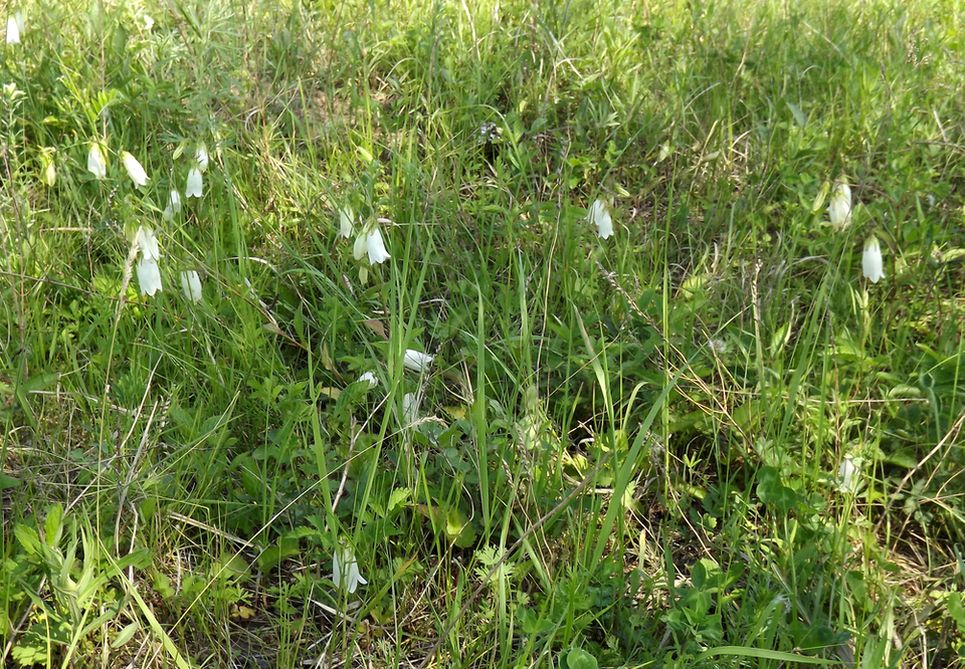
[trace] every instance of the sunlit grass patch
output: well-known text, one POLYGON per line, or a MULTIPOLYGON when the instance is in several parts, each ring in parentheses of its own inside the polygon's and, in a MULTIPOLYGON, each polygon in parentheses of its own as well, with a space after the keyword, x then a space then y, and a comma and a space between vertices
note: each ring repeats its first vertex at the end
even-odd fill
POLYGON ((964 270, 960 8, 947 2, 641 4, 582 0, 566 3, 79 3, 4 7, 0 160, 0 509, 0 663, 15 666, 603 666, 950 666, 961 660, 965 625, 961 596, 964 270))

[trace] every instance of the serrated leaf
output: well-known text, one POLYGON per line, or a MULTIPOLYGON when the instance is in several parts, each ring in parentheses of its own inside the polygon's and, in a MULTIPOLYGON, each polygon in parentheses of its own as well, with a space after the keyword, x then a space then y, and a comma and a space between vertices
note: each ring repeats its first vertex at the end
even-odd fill
POLYGON ((253 608, 243 604, 233 604, 229 614, 232 619, 244 622, 253 619, 258 612, 253 608))
POLYGON ((25 551, 30 555, 37 555, 41 554, 42 548, 42 543, 38 533, 35 529, 25 525, 19 524, 15 524, 14 529, 14 533, 17 540, 25 551))
POLYGON ((403 506, 411 496, 412 492, 409 488, 396 488, 391 492, 388 504, 388 512, 390 513, 403 506))

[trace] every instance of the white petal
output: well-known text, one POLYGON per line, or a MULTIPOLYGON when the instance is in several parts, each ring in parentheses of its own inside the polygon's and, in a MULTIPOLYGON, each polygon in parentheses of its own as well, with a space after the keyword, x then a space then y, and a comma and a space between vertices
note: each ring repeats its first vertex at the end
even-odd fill
POLYGON ((104 179, 106 175, 106 161, 99 143, 92 142, 89 150, 87 166, 89 171, 98 179, 104 179))
POLYGON ((154 19, 148 14, 144 14, 143 21, 144 26, 146 31, 151 31, 155 23, 154 19))
POLYGON ((339 547, 333 555, 333 564, 332 579, 339 588, 345 588, 350 594, 355 592, 359 584, 367 584, 367 582, 361 575, 359 571, 357 561, 351 549, 347 547, 339 547))
POLYGON ((354 229, 352 218, 353 215, 351 209, 346 207, 339 211, 340 228, 339 235, 346 239, 350 237, 354 229))
POLYGON ((403 360, 404 367, 412 371, 421 372, 425 371, 433 361, 434 356, 429 354, 410 349, 406 349, 403 360))
POLYGON ((127 151, 123 151, 121 155, 122 161, 124 166, 127 171, 129 176, 136 186, 141 187, 147 184, 149 179, 143 167, 135 157, 127 151))
POLYGON ((205 144, 198 145, 196 152, 196 161, 199 169, 203 172, 207 169, 209 162, 209 157, 205 144))
POLYGON ((604 239, 608 239, 613 233, 612 219, 604 203, 600 200, 595 200, 588 211, 587 218, 589 222, 597 227, 598 236, 604 239))
POLYGON ((343 587, 342 578, 342 567, 339 553, 341 549, 337 549, 333 555, 332 570, 332 579, 338 587, 343 587))
POLYGON ((135 237, 135 241, 138 245, 142 258, 149 260, 157 261, 160 257, 158 240, 154 232, 151 228, 140 227, 137 232, 135 237))
POLYGON ((348 593, 353 594, 356 590, 359 584, 363 585, 368 584, 366 580, 361 574, 358 568, 357 562, 355 561, 353 556, 353 561, 349 564, 348 593))
POLYGON ((180 193, 176 190, 170 190, 169 202, 166 207, 163 214, 164 219, 169 221, 173 220, 174 216, 180 212, 181 208, 181 198, 180 193))
POLYGON ((6 44, 19 44, 21 41, 21 29, 18 21, 15 16, 9 16, 6 25, 6 44))
POLYGON ((851 220, 852 198, 851 191, 849 185, 843 181, 839 181, 835 187, 829 206, 829 216, 831 224, 838 229, 842 229, 848 226, 851 220))
POLYGON ((186 198, 196 197, 197 198, 201 198, 203 194, 203 178, 201 173, 198 168, 194 167, 189 170, 186 184, 185 195, 186 198))
POLYGON ((418 420, 418 403, 416 395, 413 393, 406 393, 402 399, 402 412, 405 426, 410 426, 418 420))
POLYGON ((874 236, 870 236, 865 243, 862 258, 862 268, 863 276, 873 283, 877 283, 881 279, 885 277, 883 269, 883 260, 879 242, 874 236))
POLYGON ((158 265, 156 261, 152 259, 142 258, 137 265, 137 272, 141 295, 153 296, 158 291, 162 290, 161 279, 158 265))
POLYGON ((372 371, 367 371, 360 376, 357 380, 357 382, 367 382, 370 387, 376 387, 379 383, 378 379, 372 371))
POLYGON ((370 264, 379 264, 384 262, 390 258, 390 254, 387 251, 379 228, 375 227, 368 235, 366 239, 366 247, 370 264))
POLYGON ((200 277, 198 272, 194 270, 182 271, 180 276, 183 293, 188 300, 196 303, 202 301, 202 291, 200 277))
POLYGON ((839 488, 843 491, 852 493, 856 492, 859 485, 858 473, 858 468, 852 456, 848 455, 842 461, 838 473, 838 478, 839 488))
POLYGON ((360 260, 366 255, 367 239, 367 235, 364 231, 358 235, 353 246, 353 256, 356 260, 360 260))

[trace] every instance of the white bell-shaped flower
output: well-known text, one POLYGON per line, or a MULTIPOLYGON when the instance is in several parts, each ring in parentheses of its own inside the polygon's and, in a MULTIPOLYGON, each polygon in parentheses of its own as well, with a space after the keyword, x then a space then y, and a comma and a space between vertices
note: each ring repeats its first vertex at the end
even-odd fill
POLYGON ((206 171, 209 163, 209 157, 206 146, 205 144, 200 144, 196 150, 196 162, 199 170, 202 172, 206 171))
POLYGON ((859 474, 859 468, 857 463, 851 455, 847 455, 842 461, 839 467, 838 474, 838 487, 843 492, 856 493, 860 483, 859 474))
POLYGON ((354 230, 353 215, 351 208, 346 206, 339 210, 339 221, 340 225, 339 236, 347 239, 351 236, 354 230))
POLYGON ((44 171, 44 175, 43 179, 45 184, 49 187, 53 187, 56 183, 57 175, 56 166, 53 159, 51 157, 46 164, 44 171))
POLYGON ((852 201, 852 197, 851 190, 846 180, 840 179, 836 184, 832 194, 828 210, 831 224, 836 228, 840 230, 845 228, 851 223, 852 201))
POLYGON ((344 588, 350 594, 354 593, 359 585, 366 585, 367 581, 361 574, 359 570, 357 561, 351 548, 347 547, 339 547, 333 556, 332 579, 339 589, 344 588))
POLYGON ((123 164, 129 176, 137 187, 142 187, 146 185, 149 179, 143 167, 140 163, 133 155, 126 151, 122 151, 121 158, 123 164))
POLYGON ((391 257, 386 248, 382 235, 378 226, 372 226, 362 231, 357 237, 353 246, 353 255, 356 260, 360 260, 367 255, 370 264, 379 264, 384 262, 391 257))
POLYGON ((136 269, 141 293, 143 295, 153 296, 158 291, 162 290, 162 286, 158 263, 160 257, 158 241, 152 229, 142 227, 137 230, 135 238, 140 254, 136 269))
POLYGON ((7 18, 6 27, 6 44, 11 45, 21 43, 22 21, 23 21, 21 17, 18 21, 18 16, 23 17, 19 13, 16 15, 12 15, 7 18))
POLYGON ((862 268, 863 276, 873 283, 877 283, 881 279, 885 277, 883 269, 883 261, 882 254, 879 242, 876 237, 872 235, 865 241, 862 257, 862 268))
POLYGON ((366 250, 370 264, 379 264, 384 262, 391 257, 386 248, 380 229, 376 225, 368 234, 366 238, 366 250))
POLYGON ((367 234, 364 231, 357 236, 353 246, 353 257, 358 261, 365 257, 366 253, 367 234))
POLYGON ((180 193, 176 190, 171 190, 170 192, 169 201, 163 213, 164 220, 171 221, 181 210, 181 198, 180 193))
POLYGON ((597 227, 598 236, 603 239, 608 239, 613 233, 612 219, 604 203, 599 199, 594 201, 588 211, 587 218, 589 222, 597 227))
POLYGON ((375 374, 371 371, 365 371, 357 380, 357 382, 363 382, 367 383, 370 388, 376 387, 379 383, 379 381, 375 374))
POLYGON ((404 354, 403 360, 403 364, 406 369, 417 372, 422 372, 428 369, 434 359, 433 355, 411 349, 407 349, 404 354))
POLYGON ((104 179, 106 176, 107 165, 104 153, 100 143, 95 141, 91 143, 88 155, 87 168, 97 179, 104 179))
POLYGON ((186 198, 196 197, 197 198, 201 198, 203 194, 203 178, 201 172, 198 167, 192 167, 189 171, 186 184, 185 195, 186 198))
POLYGON ((405 393, 402 399, 402 409, 404 425, 407 427, 413 425, 418 419, 418 399, 415 393, 405 393))
POLYGON ((202 301, 202 292, 200 276, 198 272, 194 270, 181 271, 180 277, 182 289, 186 299, 196 303, 202 301))

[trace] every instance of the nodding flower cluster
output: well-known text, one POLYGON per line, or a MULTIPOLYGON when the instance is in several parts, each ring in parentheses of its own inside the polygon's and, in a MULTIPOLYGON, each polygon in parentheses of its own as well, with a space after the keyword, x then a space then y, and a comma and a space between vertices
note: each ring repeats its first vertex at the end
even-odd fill
MULTIPOLYGON (((852 221, 853 203, 852 192, 846 178, 842 176, 835 183, 831 196, 828 208, 828 214, 831 225, 838 231, 843 231, 849 227, 852 221)), ((873 233, 865 241, 862 256, 862 276, 874 284, 885 277, 881 247, 877 238, 873 233)))
MULTIPOLYGON (((140 226, 136 232, 134 242, 137 246, 140 257, 136 268, 141 295, 152 296, 163 289, 158 263, 160 256, 157 236, 151 227, 140 226)), ((203 193, 203 172, 207 169, 209 158, 206 146, 201 143, 196 149, 194 161, 188 173, 184 198, 201 198, 203 193)), ((105 141, 95 140, 90 143, 87 160, 87 170, 98 180, 106 179, 108 164, 107 160, 108 150, 105 141)), ((135 156, 123 149, 119 155, 128 176, 137 188, 144 188, 150 180, 145 169, 135 156)), ((185 297, 191 302, 201 301, 201 285, 199 273, 195 270, 181 272, 181 283, 185 297)), ((162 214, 163 220, 170 222, 182 211, 182 196, 178 190, 172 189, 166 206, 162 214)), ((45 177, 49 186, 54 184, 56 172, 53 176, 45 177)))

